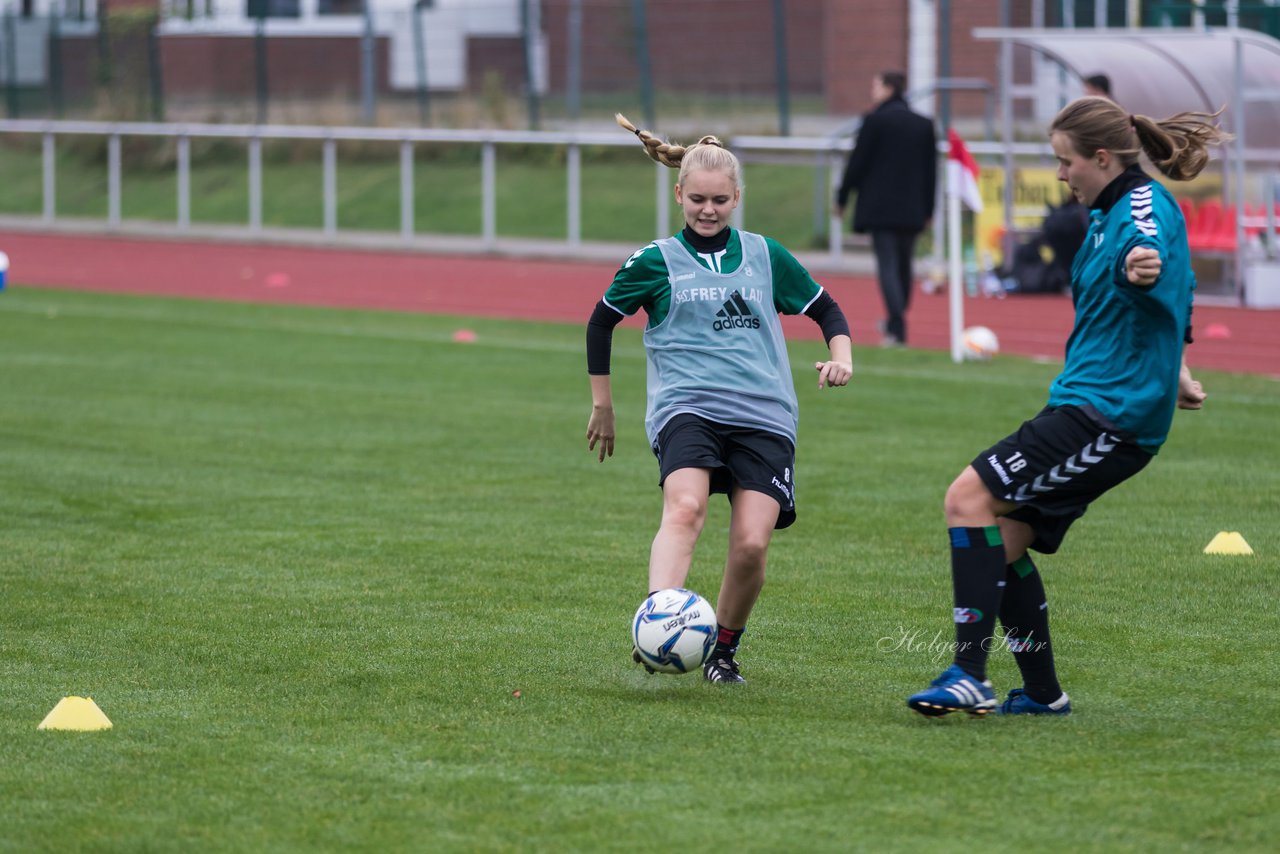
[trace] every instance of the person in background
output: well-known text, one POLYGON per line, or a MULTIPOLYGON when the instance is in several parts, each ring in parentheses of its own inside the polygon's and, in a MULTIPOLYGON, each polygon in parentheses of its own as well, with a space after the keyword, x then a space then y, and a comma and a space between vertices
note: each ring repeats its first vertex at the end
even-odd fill
POLYGON ((614 453, 615 425, 610 372, 612 330, 625 317, 643 309, 647 317, 644 342, 647 359, 646 437, 658 460, 663 501, 661 521, 649 554, 648 591, 684 586, 712 493, 726 493, 731 503, 728 550, 716 608, 719 638, 704 667, 704 678, 710 682, 744 683, 736 657, 739 643, 764 582, 767 552, 774 530, 791 526, 796 516, 795 446, 798 423, 798 402, 779 315, 805 314, 821 328, 829 348, 829 359, 814 364, 818 388, 846 386, 852 374, 850 328, 838 304, 785 248, 769 238, 732 228, 729 223, 741 193, 740 162, 714 135, 687 147, 666 143, 617 115, 618 123, 638 136, 652 159, 680 171, 673 191, 686 225, 678 234, 646 244, 625 260, 587 323, 587 364, 593 404, 585 436, 601 462, 614 453))
POLYGON ((857 193, 852 226, 854 233, 870 233, 886 317, 881 327, 883 346, 905 346, 907 339, 906 316, 912 296, 914 243, 934 215, 937 168, 937 141, 933 121, 911 110, 904 97, 906 78, 901 72, 889 71, 875 75, 870 89, 874 108, 864 117, 835 198, 835 215, 842 220, 850 194, 857 193))
POLYGON ((1084 85, 1084 94, 1087 96, 1102 97, 1114 100, 1112 93, 1111 82, 1108 75, 1101 73, 1097 73, 1085 77, 1083 81, 1084 85))
POLYGON ((1067 104, 1050 125, 1050 141, 1058 163, 1058 177, 1091 212, 1089 231, 1071 269, 1075 324, 1067 342, 1064 367, 1051 386, 1046 407, 1011 435, 978 454, 948 488, 943 506, 949 534, 956 643, 954 661, 928 688, 907 698, 907 706, 928 717, 959 711, 981 716, 996 707, 995 693, 985 671, 997 620, 1005 627, 1003 643, 1014 654, 1024 685, 1011 691, 999 709, 1002 714, 1065 715, 1071 712, 1071 701, 1059 684, 1054 664, 1044 586, 1028 550, 1056 553, 1069 528, 1096 499, 1148 466, 1167 438, 1176 408, 1199 410, 1207 397, 1185 362, 1195 284, 1183 217, 1175 198, 1137 165, 1143 152, 1166 177, 1180 182, 1196 177, 1209 162, 1208 148, 1231 138, 1215 124, 1216 114, 1185 112, 1161 121, 1127 113, 1108 98, 1086 97, 1067 104))

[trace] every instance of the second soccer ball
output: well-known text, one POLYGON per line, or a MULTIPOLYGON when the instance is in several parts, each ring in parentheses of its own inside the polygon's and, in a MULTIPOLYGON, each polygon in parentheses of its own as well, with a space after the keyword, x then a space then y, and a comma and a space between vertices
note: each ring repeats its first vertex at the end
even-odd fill
POLYGON ((962 337, 964 355, 967 360, 987 360, 999 352, 999 344, 997 336, 990 328, 983 326, 973 326, 964 330, 962 337))

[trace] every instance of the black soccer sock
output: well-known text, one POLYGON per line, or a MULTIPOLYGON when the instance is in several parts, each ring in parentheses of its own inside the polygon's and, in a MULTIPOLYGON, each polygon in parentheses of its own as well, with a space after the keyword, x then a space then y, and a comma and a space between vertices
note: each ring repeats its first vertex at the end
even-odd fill
POLYGON ((1013 654, 1023 678, 1025 691, 1030 699, 1046 705, 1060 698, 1062 691, 1056 675, 1050 637, 1047 603, 1042 579, 1029 555, 1025 555, 1007 567, 1005 592, 999 611, 1000 622, 1005 626, 1006 643, 1013 654))
POLYGON ((954 607, 953 614, 956 632, 955 664, 980 681, 986 678, 986 662, 998 612, 1000 608, 1006 570, 1004 547, 998 525, 981 527, 950 527, 954 607))
POLYGON ((718 635, 716 644, 712 654, 712 658, 726 657, 731 658, 735 655, 745 628, 735 630, 726 628, 717 624, 718 635))

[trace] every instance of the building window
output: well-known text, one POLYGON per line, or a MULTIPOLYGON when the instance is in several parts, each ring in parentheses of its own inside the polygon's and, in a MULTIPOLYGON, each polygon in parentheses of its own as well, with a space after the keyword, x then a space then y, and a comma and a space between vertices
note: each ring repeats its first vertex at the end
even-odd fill
POLYGON ((300 0, 246 0, 246 11, 249 18, 265 17, 270 18, 300 18, 300 0))
POLYGON ((317 0, 317 14, 321 16, 330 15, 362 15, 364 11, 364 0, 317 0))

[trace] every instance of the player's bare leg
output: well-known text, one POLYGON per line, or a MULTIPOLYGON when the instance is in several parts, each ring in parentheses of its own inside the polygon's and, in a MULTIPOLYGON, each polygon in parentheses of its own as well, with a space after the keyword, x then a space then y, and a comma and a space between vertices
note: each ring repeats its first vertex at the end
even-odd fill
POLYGON ((777 500, 765 493, 735 488, 733 498, 728 551, 723 581, 717 601, 717 619, 722 626, 737 629, 744 627, 764 584, 768 549, 780 510, 777 500))
POLYGON ((652 544, 649 565, 649 591, 684 586, 686 581, 696 544, 705 522, 710 490, 710 473, 708 469, 686 468, 669 473, 664 482, 662 521, 652 544))
POLYGON ((735 488, 733 494, 728 551, 724 575, 717 602, 718 637, 716 647, 704 667, 704 676, 708 681, 738 683, 745 681, 739 672, 735 656, 739 640, 764 584, 768 549, 780 509, 777 500, 764 493, 735 488))

